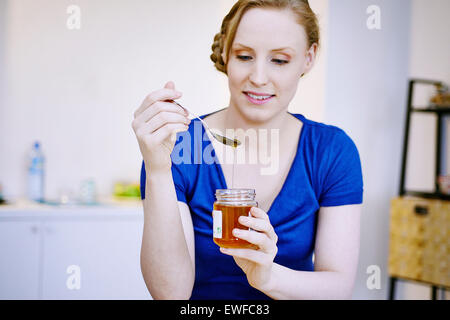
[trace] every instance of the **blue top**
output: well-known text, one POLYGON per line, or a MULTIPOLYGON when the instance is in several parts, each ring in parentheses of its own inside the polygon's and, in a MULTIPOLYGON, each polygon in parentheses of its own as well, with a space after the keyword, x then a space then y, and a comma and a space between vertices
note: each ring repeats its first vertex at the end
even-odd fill
MULTIPOLYGON (((363 199, 363 183, 361 165, 357 148, 349 136, 342 130, 336 127, 308 120, 302 114, 291 114, 303 123, 295 157, 282 188, 267 213, 278 237, 277 245, 278 249, 274 262, 294 270, 315 271, 312 259, 316 232, 317 214, 320 207, 361 204, 363 199)), ((207 134, 198 119, 192 119, 188 131, 179 133, 172 154, 172 174, 178 200, 186 203, 190 209, 193 223, 195 239, 195 281, 191 299, 269 299, 266 295, 250 286, 243 271, 235 263, 233 257, 220 253, 219 248, 213 241, 213 225, 212 212, 216 189, 227 189, 223 172, 207 134)), ((145 168, 143 163, 141 173, 141 197, 145 198, 145 168)))

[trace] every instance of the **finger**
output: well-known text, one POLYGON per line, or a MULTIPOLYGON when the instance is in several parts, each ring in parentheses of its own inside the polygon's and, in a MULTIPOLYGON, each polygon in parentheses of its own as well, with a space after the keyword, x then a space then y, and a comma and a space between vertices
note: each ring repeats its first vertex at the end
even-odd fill
POLYGON ((165 125, 169 123, 177 123, 182 124, 189 125, 190 121, 191 120, 182 115, 178 113, 174 112, 168 112, 164 111, 159 113, 152 118, 147 122, 150 125, 145 129, 147 129, 149 134, 154 132, 165 125))
POLYGON ((263 218, 257 218, 246 216, 240 216, 238 220, 239 223, 254 230, 262 232, 267 232, 267 233, 271 231, 272 227, 270 224, 270 221, 262 219, 263 218))
MULTIPOLYGON (((132 125, 137 136, 144 135, 153 133, 167 123, 180 123, 184 124, 188 126, 190 124, 191 120, 183 115, 181 115, 177 112, 173 112, 169 111, 162 111, 157 114, 153 117, 147 121, 143 121, 144 118, 140 119, 134 119, 132 125)), ((139 116, 143 118, 143 115, 139 116)))
POLYGON ((175 84, 171 81, 170 81, 166 83, 164 87, 165 88, 169 89, 173 89, 174 91, 175 87, 175 84))
POLYGON ((155 144, 160 144, 165 140, 170 137, 172 141, 175 141, 177 132, 183 132, 188 130, 188 126, 184 124, 176 123, 167 123, 153 133, 152 138, 153 139, 155 144))
POLYGON ((158 114, 165 111, 167 112, 171 112, 178 113, 188 119, 188 118, 184 110, 175 104, 174 103, 164 102, 159 101, 155 103, 150 107, 145 110, 133 120, 135 127, 140 127, 143 123, 147 122, 158 114))
MULTIPOLYGON (((270 221, 269 217, 265 211, 257 207, 252 207, 250 211, 251 216, 262 220, 267 222, 269 224, 265 224, 262 228, 266 227, 267 229, 261 230, 259 231, 265 232, 268 234, 269 238, 276 242, 278 241, 278 237, 270 221)), ((252 229, 256 229, 252 227, 252 229)))
POLYGON ((272 253, 276 251, 276 246, 273 240, 270 239, 266 233, 259 232, 251 230, 246 230, 235 228, 232 232, 234 236, 240 239, 245 240, 251 243, 256 245, 263 251, 267 253, 272 253))
POLYGON ((268 220, 269 220, 269 217, 265 211, 257 207, 252 207, 250 211, 251 215, 254 217, 263 219, 268 220))
POLYGON ((134 114, 135 119, 136 118, 143 112, 152 105, 158 101, 170 100, 174 100, 180 98, 182 95, 182 93, 173 89, 164 88, 159 90, 158 90, 151 93, 145 98, 141 105, 138 109, 134 114))
POLYGON ((136 136, 142 136, 154 134, 160 129, 169 124, 181 124, 183 129, 176 132, 182 131, 186 131, 184 129, 188 130, 189 126, 189 119, 185 119, 181 116, 175 113, 168 113, 167 112, 168 116, 161 117, 157 118, 156 117, 152 119, 148 122, 141 125, 136 131, 136 136))
POLYGON ((224 254, 239 258, 245 259, 256 263, 259 264, 267 264, 272 262, 273 261, 271 257, 261 251, 250 249, 240 249, 222 248, 221 246, 220 251, 224 254))

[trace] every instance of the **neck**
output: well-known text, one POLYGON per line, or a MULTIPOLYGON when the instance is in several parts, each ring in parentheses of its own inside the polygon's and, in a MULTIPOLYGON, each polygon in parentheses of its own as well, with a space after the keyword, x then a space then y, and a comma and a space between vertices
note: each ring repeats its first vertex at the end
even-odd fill
MULTIPOLYGON (((234 137, 243 143, 244 153, 249 154, 253 153, 258 155, 260 149, 271 151, 276 146, 272 146, 274 143, 279 146, 275 150, 279 150, 281 141, 288 141, 292 138, 293 128, 293 121, 287 111, 277 113, 273 118, 262 122, 253 120, 240 113, 238 109, 230 105, 224 112, 223 122, 224 128, 234 130, 234 133, 229 137, 234 137), (246 140, 256 136, 256 141, 250 142, 246 140)), ((222 131, 226 134, 226 130, 222 131)))

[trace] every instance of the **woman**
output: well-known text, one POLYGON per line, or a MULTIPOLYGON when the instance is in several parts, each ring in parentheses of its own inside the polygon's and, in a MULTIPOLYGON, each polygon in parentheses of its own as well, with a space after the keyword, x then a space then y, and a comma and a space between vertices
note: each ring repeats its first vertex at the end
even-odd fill
MULTIPOLYGON (((182 96, 169 81, 164 88, 148 95, 134 115, 133 125, 144 161, 141 173, 141 188, 144 210, 144 228, 141 253, 141 266, 143 275, 151 295, 156 299, 342 299, 351 297, 359 253, 359 223, 363 189, 361 167, 358 152, 353 142, 341 129, 309 120, 299 114, 288 114, 287 108, 296 91, 300 78, 310 70, 314 63, 319 43, 317 20, 307 1, 295 0, 239 0, 223 20, 221 32, 215 36, 211 58, 218 70, 228 75, 231 102, 227 108, 202 117, 209 126, 225 133, 226 129, 269 129, 278 132, 279 163, 275 174, 261 175, 262 164, 238 164, 233 178, 232 165, 224 163, 175 162, 173 156, 175 142, 174 134, 178 133, 177 145, 182 142, 184 134, 189 134, 202 151, 212 147, 223 158, 220 147, 209 134, 206 138, 194 132, 198 120, 189 121, 187 112, 170 101, 182 96), (250 217, 238 220, 241 224, 254 230, 236 230, 235 236, 255 244, 258 249, 219 249, 212 240, 212 211, 215 190, 230 187, 231 185, 256 189, 258 208, 252 208, 250 217)), ((259 140, 253 147, 244 144, 247 153, 258 153, 263 146, 259 140)), ((193 160, 195 155, 189 154, 188 159, 193 160)))

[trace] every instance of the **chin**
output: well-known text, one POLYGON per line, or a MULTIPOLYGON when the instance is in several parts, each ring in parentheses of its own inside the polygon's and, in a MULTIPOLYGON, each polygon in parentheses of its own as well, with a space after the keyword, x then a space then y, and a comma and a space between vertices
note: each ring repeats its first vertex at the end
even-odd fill
POLYGON ((258 124, 262 124, 270 120, 280 113, 280 110, 276 109, 272 106, 271 107, 262 105, 263 106, 253 105, 247 102, 243 102, 245 103, 237 107, 241 115, 246 118, 247 121, 253 123, 258 124))

